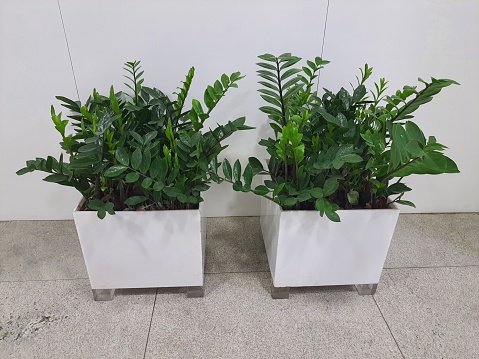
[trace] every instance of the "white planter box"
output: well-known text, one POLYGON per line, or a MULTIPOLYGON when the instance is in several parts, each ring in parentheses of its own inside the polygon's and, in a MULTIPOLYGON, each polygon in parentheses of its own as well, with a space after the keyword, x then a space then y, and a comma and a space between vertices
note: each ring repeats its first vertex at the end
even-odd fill
POLYGON ((261 226, 266 249, 274 287, 288 287, 377 284, 379 280, 399 214, 399 209, 365 210, 342 210, 338 211, 341 223, 334 223, 325 216, 321 218, 317 211, 283 211, 280 206, 269 200, 262 197, 261 202, 261 226))
POLYGON ((203 286, 204 260, 204 254, 206 234, 206 218, 202 219, 199 210, 151 211, 134 212, 130 211, 119 211, 113 216, 108 215, 102 220, 98 219, 95 211, 79 211, 77 206, 73 213, 75 223, 79 237, 92 289, 96 290, 101 289, 198 286, 203 286))

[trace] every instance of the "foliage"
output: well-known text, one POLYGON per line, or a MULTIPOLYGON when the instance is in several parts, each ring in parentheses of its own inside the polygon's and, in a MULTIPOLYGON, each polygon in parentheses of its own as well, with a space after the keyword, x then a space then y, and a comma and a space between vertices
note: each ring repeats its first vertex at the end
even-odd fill
POLYGON ((421 130, 412 120, 414 111, 432 99, 443 88, 457 83, 451 80, 432 78, 430 82, 419 79, 425 88, 405 86, 393 95, 385 95, 387 81, 382 77, 371 92, 366 89, 365 83, 372 73, 372 69, 366 64, 351 93, 342 87, 336 94, 326 89, 321 99, 313 89, 313 84, 321 68, 329 62, 318 57, 301 67, 294 67, 301 59, 290 54, 278 56, 267 54, 258 57, 263 61, 258 63, 261 88, 259 92, 268 105, 259 109, 268 115, 275 138, 261 139, 260 145, 265 146, 270 156, 266 171, 258 159, 250 158, 241 179, 241 164, 236 160, 232 175, 229 162, 225 160, 223 167, 225 178, 233 182, 233 188, 238 191, 250 191, 265 196, 279 204, 285 209, 315 209, 333 221, 339 221, 337 209, 364 208, 388 208, 392 202, 413 206, 411 202, 402 199, 404 194, 411 189, 402 182, 403 178, 413 174, 435 174, 459 172, 455 163, 442 153, 446 147, 431 136, 427 139, 421 130), (257 174, 267 174, 272 177, 263 184, 251 189, 252 178, 257 174))
POLYGON ((85 198, 87 207, 98 212, 100 219, 108 213, 113 214, 115 210, 176 209, 197 208, 198 203, 202 201, 201 192, 208 190, 212 181, 221 182, 220 178, 216 175, 218 167, 218 154, 226 147, 220 143, 237 130, 249 129, 243 117, 208 130, 204 129, 204 124, 217 104, 230 88, 236 88, 239 80, 243 78, 238 71, 229 76, 225 74, 204 92, 203 106, 196 98, 192 100, 191 109, 185 110, 186 99, 196 70, 191 67, 173 101, 159 89, 143 86, 143 72, 139 61, 125 63, 127 85, 131 93, 115 92, 113 85, 106 97, 95 90, 85 104, 57 95, 63 106, 70 110, 69 120, 62 119, 62 115, 51 108, 51 116, 56 129, 62 137, 61 147, 70 158, 66 162, 62 153, 58 160, 52 156, 26 161, 26 167, 16 173, 20 175, 37 170, 50 173, 44 180, 76 188, 85 198), (66 127, 70 124, 74 130, 72 134, 66 134, 66 127))

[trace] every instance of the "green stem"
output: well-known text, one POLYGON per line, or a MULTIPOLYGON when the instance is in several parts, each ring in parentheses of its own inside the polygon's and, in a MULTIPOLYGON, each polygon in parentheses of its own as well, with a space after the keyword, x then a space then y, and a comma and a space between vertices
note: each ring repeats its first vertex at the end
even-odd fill
POLYGON ((285 109, 283 96, 282 89, 280 71, 280 67, 279 62, 277 57, 276 59, 276 64, 277 76, 279 91, 280 98, 281 108, 283 123, 282 125, 285 126, 286 124, 286 113, 285 109))
MULTIPOLYGON (((226 182, 233 184, 234 184, 234 182, 225 178, 220 176, 217 174, 213 172, 207 172, 211 175, 214 175, 226 182)), ((261 195, 261 196, 274 202, 274 199, 271 197, 267 195, 261 195)), ((250 189, 248 192, 252 192, 255 193, 253 192, 255 191, 250 189)))
POLYGON ((416 157, 407 163, 402 165, 398 167, 394 170, 389 173, 378 179, 379 182, 382 182, 391 178, 393 178, 390 176, 402 169, 413 163, 419 159, 420 159, 420 157, 416 157))

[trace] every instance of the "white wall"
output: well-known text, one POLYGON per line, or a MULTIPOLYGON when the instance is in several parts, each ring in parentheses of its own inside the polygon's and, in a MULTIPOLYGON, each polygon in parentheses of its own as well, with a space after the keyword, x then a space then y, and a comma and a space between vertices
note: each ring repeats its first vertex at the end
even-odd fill
MULTIPOLYGON (((242 132, 232 138, 224 155, 231 159, 263 155, 262 149, 255 144, 269 133, 265 117, 256 109, 262 105, 257 90, 255 71, 256 55, 267 52, 275 53, 290 52, 307 59, 320 54, 327 0, 263 0, 143 1, 1 0, 0 8, 0 220, 29 219, 71 219, 71 210, 80 196, 73 190, 41 181, 42 175, 35 173, 18 177, 14 174, 27 160, 36 156, 58 155, 58 137, 50 123, 49 108, 52 103, 59 107, 54 95, 77 98, 77 91, 72 72, 73 67, 80 96, 83 102, 94 87, 103 92, 112 84, 122 90, 122 63, 136 59, 142 61, 146 78, 145 83, 172 93, 191 65, 196 66, 196 76, 191 95, 200 97, 206 84, 210 84, 224 72, 240 71, 247 76, 221 103, 210 122, 220 123, 245 115, 249 124, 257 127, 256 131, 242 132), (70 64, 60 13, 60 5, 72 60, 70 64)), ((450 77, 462 83, 460 87, 446 89, 433 103, 418 113, 418 121, 427 134, 433 134, 443 143, 450 147, 449 154, 459 164, 462 174, 418 177, 409 181, 414 190, 408 198, 416 203, 420 212, 446 212, 479 211, 478 162, 479 149, 475 139, 479 126, 473 107, 479 91, 475 84, 479 78, 477 66, 479 58, 479 25, 475 20, 479 7, 478 1, 401 1, 343 0, 330 0, 330 4, 323 57, 333 62, 322 72, 321 86, 336 90, 354 80, 358 68, 367 62, 375 69, 375 78, 388 77, 391 89, 415 83, 417 76, 450 77)), ((227 185, 216 186, 205 194, 207 216, 258 215, 259 200, 254 196, 233 192, 227 185)))

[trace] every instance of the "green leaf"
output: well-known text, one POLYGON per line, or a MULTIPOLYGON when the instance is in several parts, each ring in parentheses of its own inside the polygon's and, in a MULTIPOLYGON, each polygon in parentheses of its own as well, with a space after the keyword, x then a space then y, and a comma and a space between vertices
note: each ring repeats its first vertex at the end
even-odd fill
POLYGON ((177 199, 180 203, 184 203, 188 202, 188 196, 182 193, 181 193, 177 196, 177 199))
POLYGON ((143 174, 146 174, 150 167, 151 163, 151 153, 149 150, 145 150, 142 157, 142 162, 139 169, 143 174))
POLYGON ((421 157, 424 155, 424 151, 417 140, 411 140, 406 146, 406 148, 407 152, 411 154, 412 157, 421 157))
POLYGON ((276 62, 276 57, 274 55, 266 53, 267 54, 259 55, 258 58, 259 58, 266 61, 272 62, 276 62))
POLYGON ((282 74, 280 78, 281 80, 282 81, 291 76, 301 71, 300 69, 292 68, 290 69, 289 69, 282 74))
POLYGON ((178 195, 182 193, 181 190, 175 187, 164 187, 163 190, 164 193, 168 196, 172 198, 176 198, 178 195))
POLYGON ((164 187, 165 185, 162 181, 158 181, 153 184, 153 190, 157 192, 161 191, 164 187))
POLYGON ((276 197, 280 192, 281 194, 281 192, 285 186, 285 182, 278 184, 274 190, 273 192, 273 196, 276 197))
POLYGON ((298 202, 304 202, 310 200, 312 197, 311 193, 308 191, 302 191, 297 197, 298 202))
POLYGON ((215 91, 215 92, 217 95, 221 95, 223 92, 223 88, 221 82, 217 80, 217 82, 216 80, 213 86, 215 91))
POLYGON ((349 192, 348 191, 347 196, 348 202, 353 205, 353 206, 358 204, 359 200, 359 194, 357 191, 353 190, 349 192))
POLYGON ((336 212, 330 211, 325 212, 326 216, 332 221, 335 222, 340 222, 340 218, 338 214, 336 212))
POLYGON ((161 161, 159 157, 156 157, 151 163, 149 171, 151 177, 153 178, 157 178, 160 173, 161 168, 160 164, 160 160, 161 161))
POLYGON ((419 127, 413 122, 411 121, 407 121, 405 125, 405 129, 410 139, 418 141, 422 146, 426 146, 426 139, 423 133, 419 127))
POLYGON ((256 187, 255 188, 253 192, 257 195, 265 195, 269 193, 269 188, 264 185, 260 185, 256 187))
POLYGON ((21 175, 32 172, 36 169, 30 167, 26 167, 21 169, 16 172, 17 175, 21 175))
POLYGON ((402 125, 397 123, 392 125, 392 130, 391 135, 392 139, 391 150, 391 164, 393 168, 395 168, 401 165, 406 163, 409 159, 408 151, 406 150, 406 146, 409 141, 407 134, 402 125))
POLYGON ((119 107, 118 101, 115 95, 113 86, 111 86, 110 89, 110 98, 109 96, 110 102, 110 106, 114 113, 118 115, 122 114, 121 113, 121 109, 119 107))
POLYGON ((312 188, 310 191, 311 196, 317 199, 325 197, 322 189, 318 187, 314 187, 316 188, 312 188))
POLYGON ((106 209, 103 207, 102 207, 98 209, 97 213, 97 217, 102 220, 103 219, 105 218, 106 214, 106 209))
POLYGON ((279 91, 279 89, 276 85, 263 81, 259 81, 258 83, 266 87, 276 91, 279 91))
POLYGON ((194 99, 192 101, 192 107, 197 114, 198 115, 203 114, 204 112, 202 108, 201 104, 198 100, 194 99))
POLYGON ((301 58, 297 57, 293 57, 289 60, 288 60, 281 65, 280 69, 282 70, 291 66, 295 64, 301 60, 301 58))
POLYGON ((140 174, 136 172, 131 172, 126 175, 125 180, 126 183, 133 183, 139 180, 140 174))
POLYGON ((318 198, 315 203, 315 209, 319 211, 321 216, 326 212, 328 212, 332 211, 332 207, 330 202, 323 198, 318 198))
POLYGON ((134 206, 143 202, 147 200, 147 197, 143 196, 134 196, 130 197, 125 200, 125 204, 129 206, 134 206))
POLYGON ((233 167, 233 177, 235 181, 239 181, 241 177, 241 164, 239 160, 236 160, 233 167))
POLYGON ((128 154, 124 148, 118 148, 115 152, 115 157, 119 163, 125 166, 128 166, 129 164, 129 156, 128 154))
POLYGON ((286 207, 290 207, 294 206, 297 202, 298 201, 296 197, 289 197, 284 200, 283 205, 286 207))
POLYGON ((400 194, 406 192, 411 191, 411 188, 410 188, 403 183, 395 183, 390 186, 389 186, 387 190, 389 194, 400 194))
POLYGON ((451 159, 439 152, 433 152, 429 153, 426 153, 423 158, 410 163, 393 174, 394 177, 404 177, 408 176, 412 174, 431 174, 454 173, 458 173, 459 171, 456 164, 451 159))
POLYGON ((156 136, 157 138, 158 132, 156 131, 152 131, 148 133, 144 136, 144 143, 147 144, 152 141, 156 136))
POLYGON ((61 174, 51 174, 43 179, 44 181, 49 182, 56 183, 60 183, 68 180, 68 176, 61 174))
POLYGON ((115 213, 114 208, 114 204, 112 202, 109 202, 105 203, 104 207, 106 210, 110 215, 114 215, 115 213))
POLYGON ((246 165, 243 175, 245 183, 245 186, 251 186, 252 181, 253 177, 253 170, 250 164, 246 165))
POLYGON ((358 163, 362 161, 363 160, 361 156, 352 153, 352 154, 341 155, 339 158, 339 160, 349 163, 358 163))
POLYGON ((136 148, 132 155, 131 162, 131 166, 136 170, 138 170, 140 168, 142 161, 142 153, 140 148, 136 148))
POLYGON ((234 182, 233 186, 233 190, 238 191, 242 191, 243 186, 241 181, 238 180, 234 182))
POLYGON ((267 187, 274 190, 278 185, 277 183, 270 180, 265 180, 264 182, 267 187))
POLYGON ((93 199, 89 201, 88 200, 87 207, 92 210, 97 210, 97 212, 100 208, 104 207, 104 202, 99 199, 93 199))
POLYGON ((151 187, 151 186, 153 182, 153 180, 151 178, 147 177, 142 181, 141 186, 146 189, 151 187))
POLYGON ((253 175, 255 175, 265 170, 264 169, 264 168, 261 162, 261 161, 254 157, 249 157, 248 160, 248 162, 251 167, 253 171, 253 175))
POLYGON ((328 113, 324 108, 320 107, 317 110, 325 120, 338 126, 341 127, 343 124, 340 119, 328 113))
POLYGON ((232 169, 230 164, 228 160, 226 159, 224 159, 222 165, 223 172, 226 179, 230 181, 232 181, 232 169))
POLYGON ((130 131, 130 133, 135 139, 139 144, 143 145, 144 143, 143 144, 143 139, 138 133, 134 131, 130 131))
POLYGON ((115 165, 109 168, 104 172, 104 176, 107 177, 116 177, 120 175, 127 170, 127 167, 122 165, 115 165))
POLYGON ((328 178, 325 182, 324 186, 323 191, 324 196, 326 197, 334 193, 339 187, 339 183, 337 179, 338 178, 328 178))
POLYGON ((257 65, 264 68, 272 70, 276 70, 276 66, 275 66, 271 64, 265 63, 263 63, 259 62, 261 63, 256 63, 256 65, 257 65))
POLYGON ((402 205, 410 206, 416 208, 415 204, 409 201, 403 200, 399 200, 395 202, 402 205))

